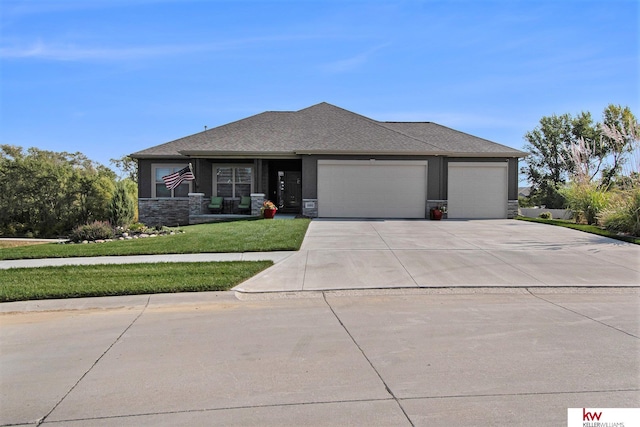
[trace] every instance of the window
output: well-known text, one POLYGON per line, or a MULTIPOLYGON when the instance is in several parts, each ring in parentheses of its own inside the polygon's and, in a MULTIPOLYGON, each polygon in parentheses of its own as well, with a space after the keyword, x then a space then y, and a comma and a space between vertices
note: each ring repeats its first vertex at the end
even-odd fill
POLYGON ((172 190, 167 189, 162 177, 178 171, 187 165, 154 165, 152 169, 154 174, 153 192, 152 196, 160 198, 163 197, 188 197, 188 193, 191 192, 191 186, 193 181, 185 181, 172 190))
POLYGON ((239 198, 243 196, 248 196, 252 193, 253 179, 253 167, 246 165, 214 165, 213 185, 215 196, 229 198, 239 198))

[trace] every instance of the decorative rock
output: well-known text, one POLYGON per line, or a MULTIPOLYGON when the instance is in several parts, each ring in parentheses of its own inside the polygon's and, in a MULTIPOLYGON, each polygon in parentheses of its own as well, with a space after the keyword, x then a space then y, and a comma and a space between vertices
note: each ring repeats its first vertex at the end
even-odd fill
POLYGON ((129 236, 129 233, 125 232, 123 234, 122 232, 122 237, 125 238, 129 236))
POLYGON ((90 243, 86 240, 83 240, 82 243, 83 244, 87 244, 90 243))

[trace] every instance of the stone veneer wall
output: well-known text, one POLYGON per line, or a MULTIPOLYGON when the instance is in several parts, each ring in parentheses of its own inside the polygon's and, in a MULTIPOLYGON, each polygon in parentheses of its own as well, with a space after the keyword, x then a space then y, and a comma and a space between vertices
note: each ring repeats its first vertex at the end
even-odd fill
POLYGON ((144 198, 138 200, 139 218, 140 222, 148 226, 172 226, 185 225, 189 224, 189 216, 190 212, 189 205, 189 198, 144 198))
POLYGON ((310 218, 317 218, 318 216, 318 199, 304 199, 302 200, 303 204, 303 208, 302 212, 303 216, 310 218))
POLYGON ((507 211, 507 218, 509 219, 513 219, 517 217, 518 216, 519 206, 519 202, 516 198, 516 200, 508 200, 507 211))
POLYGON ((189 216, 195 216, 200 215, 204 213, 204 193, 189 193, 189 216))
POLYGON ((251 201, 251 215, 256 216, 260 216, 262 212, 261 213, 261 209, 266 199, 265 198, 265 194, 261 193, 252 193, 251 195, 250 193, 251 201))

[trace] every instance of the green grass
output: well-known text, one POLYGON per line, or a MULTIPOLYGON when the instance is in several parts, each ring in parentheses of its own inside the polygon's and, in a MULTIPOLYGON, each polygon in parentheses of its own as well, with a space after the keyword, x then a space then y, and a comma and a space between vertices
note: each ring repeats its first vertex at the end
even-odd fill
POLYGON ((0 248, 0 260, 19 259, 111 256, 167 254, 206 253, 282 251, 299 250, 310 221, 306 219, 295 219, 293 220, 272 220, 242 221, 196 225, 181 227, 183 233, 140 239, 93 244, 60 244, 56 243, 8 248, 0 248))
POLYGON ((250 262, 165 263, 116 265, 70 266, 29 268, 14 268, 0 271, 0 302, 64 298, 184 292, 221 291, 230 289, 273 264, 270 260, 250 262))
POLYGON ((594 225, 578 224, 569 220, 547 219, 523 217, 518 217, 517 220, 546 224, 574 229, 589 233, 636 244, 640 244, 640 238, 629 236, 620 235, 594 225))

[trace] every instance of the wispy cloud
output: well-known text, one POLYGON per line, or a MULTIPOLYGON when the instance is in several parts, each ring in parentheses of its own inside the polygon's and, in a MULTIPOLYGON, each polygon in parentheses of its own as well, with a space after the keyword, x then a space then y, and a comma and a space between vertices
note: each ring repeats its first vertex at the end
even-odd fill
POLYGON ((181 44, 162 44, 143 46, 127 46, 123 47, 105 46, 85 46, 74 43, 50 43, 39 40, 29 44, 0 46, 0 58, 11 59, 37 59, 53 61, 122 61, 175 56, 208 52, 225 51, 247 48, 269 43, 278 43, 296 40, 314 39, 314 35, 287 35, 285 36, 271 36, 234 39, 211 43, 181 44))
POLYGON ((340 73, 352 71, 358 68, 370 60, 369 59, 379 51, 390 45, 390 43, 386 43, 374 47, 364 52, 355 55, 348 58, 325 64, 321 67, 324 71, 332 73, 340 73))
POLYGON ((176 0, 94 0, 90 1, 82 0, 58 0, 36 1, 12 0, 3 0, 3 12, 5 18, 9 18, 40 14, 59 13, 64 13, 72 11, 103 9, 121 7, 128 7, 136 5, 147 5, 159 3, 169 3, 176 2, 176 0))
POLYGON ((37 59, 57 61, 107 61, 137 59, 152 57, 173 55, 201 51, 211 49, 211 46, 189 46, 169 45, 129 47, 118 48, 114 47, 87 47, 74 44, 49 44, 42 41, 37 41, 26 46, 6 46, 0 47, 0 57, 10 59, 37 59))

